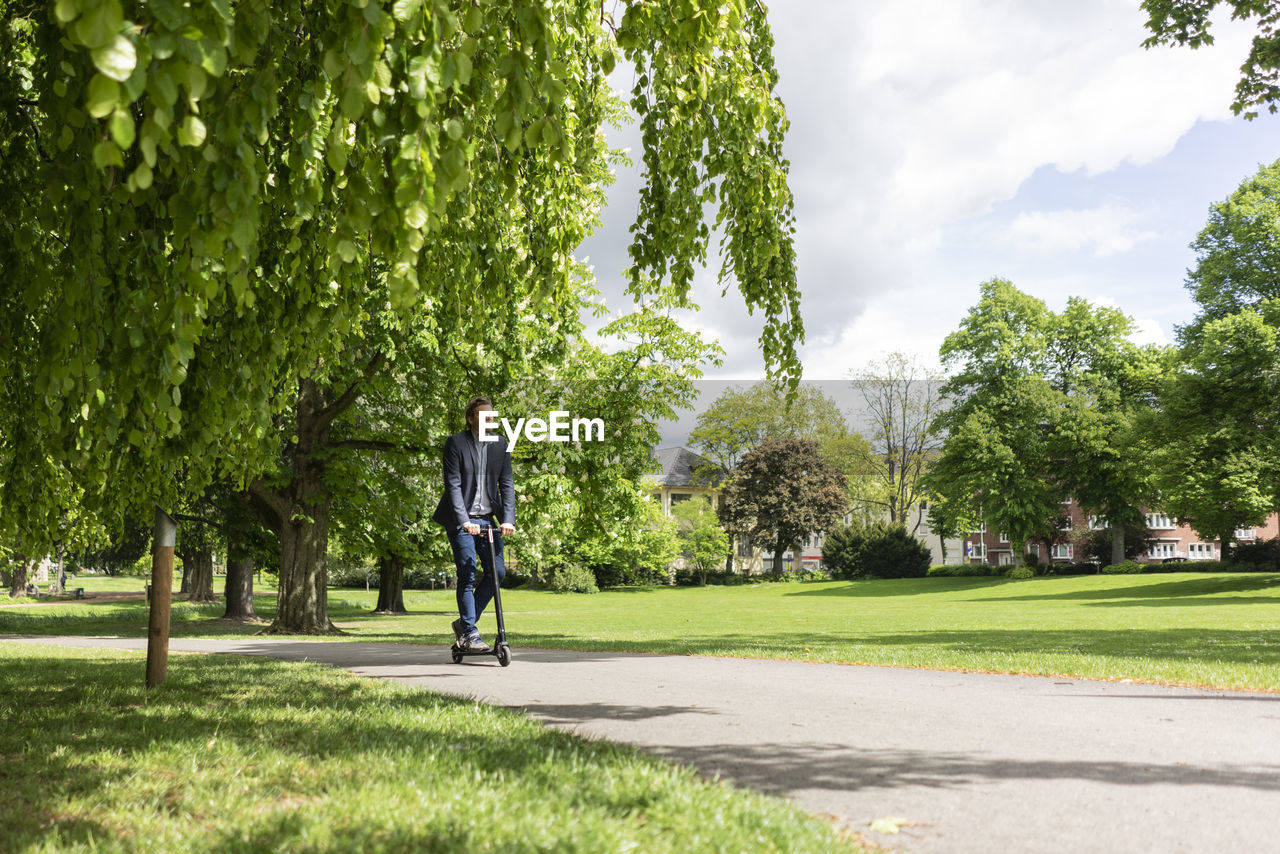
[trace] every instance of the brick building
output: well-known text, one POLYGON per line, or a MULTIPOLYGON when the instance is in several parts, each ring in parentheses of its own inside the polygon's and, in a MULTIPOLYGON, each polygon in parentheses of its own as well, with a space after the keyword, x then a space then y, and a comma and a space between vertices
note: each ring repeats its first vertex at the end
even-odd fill
MULTIPOLYGON (((1154 563, 1168 561, 1206 561, 1222 559, 1220 541, 1202 539, 1190 526, 1159 512, 1148 512, 1145 520, 1151 547, 1134 559, 1142 563, 1154 563)), ((1076 554, 1076 544, 1084 531, 1097 531, 1106 529, 1094 518, 1088 517, 1075 502, 1063 503, 1061 534, 1051 540, 1046 538, 1033 539, 1026 544, 1026 551, 1042 564, 1084 562, 1087 558, 1076 554)), ((1015 554, 1007 533, 987 530, 983 524, 979 530, 966 533, 962 538, 965 562, 998 565, 1012 565, 1022 562, 1015 554)), ((1263 525, 1239 529, 1235 533, 1237 543, 1249 543, 1273 538, 1280 534, 1280 517, 1273 512, 1263 525)))

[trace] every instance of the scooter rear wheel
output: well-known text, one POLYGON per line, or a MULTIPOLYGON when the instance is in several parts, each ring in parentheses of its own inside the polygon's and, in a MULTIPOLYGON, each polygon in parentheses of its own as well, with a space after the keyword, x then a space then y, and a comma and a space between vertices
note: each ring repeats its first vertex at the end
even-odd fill
POLYGON ((462 662, 464 655, 459 651, 455 649, 451 651, 453 663, 458 664, 462 662))

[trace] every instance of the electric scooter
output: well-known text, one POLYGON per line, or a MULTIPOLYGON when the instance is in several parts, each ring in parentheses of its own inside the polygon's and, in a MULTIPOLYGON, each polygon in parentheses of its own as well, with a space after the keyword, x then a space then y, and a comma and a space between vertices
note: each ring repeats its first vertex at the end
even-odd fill
POLYGON ((497 579, 496 568, 496 553, 493 537, 494 525, 485 525, 484 530, 491 559, 490 563, 494 576, 494 591, 493 602, 497 625, 497 633, 493 647, 485 651, 462 650, 456 641, 451 648, 452 661, 456 664, 460 664, 465 656, 496 656, 501 667, 506 667, 510 664, 511 652, 507 642, 501 601, 500 584, 497 579))

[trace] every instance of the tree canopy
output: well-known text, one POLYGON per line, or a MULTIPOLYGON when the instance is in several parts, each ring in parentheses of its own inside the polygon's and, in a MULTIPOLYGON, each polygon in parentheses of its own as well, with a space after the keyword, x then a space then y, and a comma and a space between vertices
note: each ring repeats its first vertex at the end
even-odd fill
POLYGON ((1277 32, 1277 24, 1280 20, 1280 5, 1273 0, 1143 0, 1141 7, 1148 15, 1147 27, 1152 34, 1143 44, 1148 48, 1158 45, 1184 45, 1194 49, 1213 44, 1211 15, 1220 6, 1229 9, 1233 19, 1251 20, 1257 18, 1258 26, 1248 57, 1242 67, 1232 107, 1235 113, 1250 119, 1256 117, 1258 109, 1265 106, 1271 114, 1277 112, 1276 102, 1280 97, 1280 36, 1277 32))
POLYGON ((1120 312, 1072 297, 1061 313, 1052 312, 1039 300, 1017 290, 1008 280, 994 279, 982 285, 981 299, 941 348, 942 361, 956 371, 943 390, 954 403, 936 422, 945 439, 941 455, 925 479, 941 500, 936 509, 953 517, 943 527, 962 530, 964 520, 985 520, 992 528, 1008 533, 1019 552, 1027 539, 1054 531, 1062 503, 1073 499, 1118 531, 1141 517, 1141 508, 1150 492, 1134 418, 1151 404, 1159 374, 1158 353, 1135 346, 1127 338, 1132 322, 1120 312))
POLYGON ((115 481, 127 481, 142 501, 166 501, 221 477, 243 486, 277 466, 281 418, 306 405, 328 406, 307 390, 331 388, 340 402, 346 377, 378 358, 362 347, 372 304, 394 315, 423 345, 444 354, 505 340, 520 363, 530 317, 554 318, 579 305, 572 252, 594 224, 607 176, 603 125, 621 116, 605 80, 621 53, 638 70, 630 101, 644 132, 645 189, 633 233, 631 291, 638 296, 661 290, 682 301, 710 240, 702 209, 715 200, 724 236, 724 280, 765 316, 762 347, 772 372, 794 380, 802 331, 796 305, 791 203, 781 145, 787 117, 773 90, 772 41, 762 4, 731 0, 710 15, 698 3, 623 2, 616 17, 597 2, 522 4, 433 0, 126 2, 119 0, 0 0, 0 268, 0 396, 4 518, 15 537, 38 538, 58 509, 50 483, 71 471, 90 502, 115 481))

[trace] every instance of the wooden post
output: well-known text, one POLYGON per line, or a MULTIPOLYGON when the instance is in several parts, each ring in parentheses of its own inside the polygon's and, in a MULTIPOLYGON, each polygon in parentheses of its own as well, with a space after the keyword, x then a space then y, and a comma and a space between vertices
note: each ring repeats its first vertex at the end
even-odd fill
POLYGON ((164 682, 166 677, 169 641, 172 580, 176 534, 176 521, 157 505, 153 530, 153 555, 150 594, 149 625, 145 684, 148 689, 164 682))

